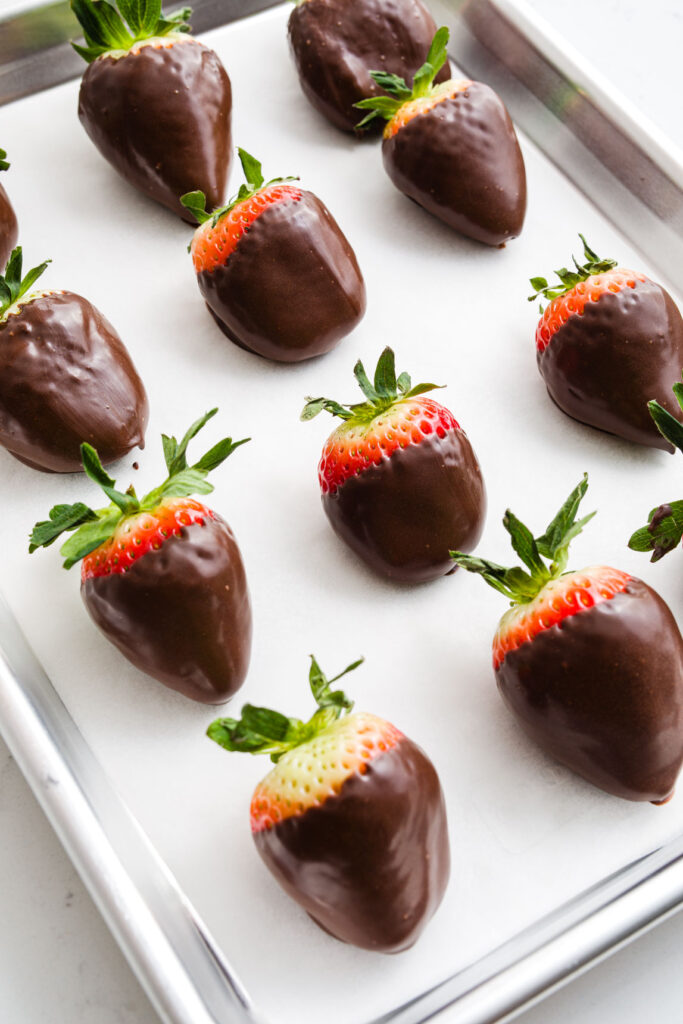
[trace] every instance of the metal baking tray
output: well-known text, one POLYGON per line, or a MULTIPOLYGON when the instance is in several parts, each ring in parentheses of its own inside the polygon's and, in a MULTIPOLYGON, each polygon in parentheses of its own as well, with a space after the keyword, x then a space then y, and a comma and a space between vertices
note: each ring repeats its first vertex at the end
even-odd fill
MULTIPOLYGON (((236 966, 243 958, 243 946, 263 941, 272 957, 273 948, 259 931, 216 942, 189 899, 187 883, 180 887, 157 851, 165 852, 163 841, 150 842, 116 790, 121 789, 132 803, 131 780, 115 770, 124 747, 134 761, 149 738, 144 734, 157 713, 171 722, 169 736, 178 738, 189 728, 200 737, 211 713, 154 690, 142 694, 138 721, 130 714, 130 736, 126 732, 126 716, 112 709, 110 690, 93 699, 82 680, 70 685, 77 674, 73 652, 58 650, 57 628, 78 615, 77 580, 57 578, 57 561, 44 554, 42 562, 31 562, 23 592, 16 593, 21 560, 8 554, 4 586, 12 604, 0 603, 0 728, 4 738, 161 1018, 173 1024, 242 1024, 297 1019, 297 1009, 290 1006, 281 1015, 273 999, 263 1001, 262 990, 253 985, 253 972, 249 964, 250 984, 241 984, 236 966), (109 715, 110 732, 121 728, 116 755, 92 723, 109 715), (47 601, 57 599, 66 606, 53 612, 57 623, 54 627, 47 612, 47 601), (36 598, 41 587, 48 591, 48 599, 36 598), (39 662, 47 664, 54 686, 39 662)), ((594 793, 526 748, 499 710, 494 693, 474 707, 467 703, 472 697, 462 689, 464 727, 483 740, 479 714, 492 715, 495 744, 523 761, 510 772, 513 782, 529 786, 529 799, 541 804, 536 818, 526 818, 527 804, 504 793, 523 822, 504 820, 487 777, 467 776, 463 761, 457 768, 468 784, 478 783, 489 802, 479 834, 501 839, 507 857, 533 857, 533 847, 543 843, 545 832, 537 823, 550 813, 552 828, 571 827, 587 806, 588 818, 573 837, 584 852, 596 835, 600 845, 609 843, 608 831, 638 827, 642 840, 625 842, 621 858, 611 858, 615 870, 601 872, 593 882, 509 936, 504 943, 495 942, 496 930, 473 945, 469 956, 454 952, 450 971, 438 966, 435 978, 414 967, 420 962, 395 958, 407 967, 386 970, 374 956, 358 959, 303 921, 295 921, 292 946, 304 936, 313 944, 329 943, 324 952, 342 976, 342 988, 335 996, 345 999, 340 1018, 346 1024, 415 1024, 436 1018, 459 1024, 482 1024, 507 1019, 681 907, 683 896, 683 817, 679 800, 665 809, 631 808, 594 793), (346 979, 350 968, 358 971, 352 987, 368 985, 384 991, 376 1012, 358 1007, 346 979), (405 984, 396 984, 396 969, 409 977, 405 984), (519 835, 526 830, 529 847, 519 844, 519 835), (566 812, 550 811, 550 806, 566 808, 566 812), (531 777, 532 772, 544 777, 539 781, 531 777)), ((547 179, 546 200, 557 199, 558 182, 565 182, 568 206, 575 210, 589 210, 575 190, 587 196, 595 212, 595 227, 612 222, 633 258, 679 294, 683 291, 683 160, 680 153, 581 62, 571 56, 520 0, 435 0, 430 4, 438 21, 452 27, 452 59, 466 74, 490 82, 502 95, 522 133, 533 187, 547 179), (560 169, 563 176, 549 170, 551 164, 560 169)), ((514 411, 521 415, 530 399, 543 407, 528 413, 519 430, 536 431, 541 424, 549 429, 548 445, 562 437, 572 453, 564 457, 561 479, 552 456, 543 467, 549 489, 547 512, 552 511, 573 484, 578 466, 594 465, 607 477, 609 463, 621 463, 603 486, 597 481, 587 501, 603 505, 605 525, 589 547, 595 553, 600 539, 610 559, 643 576, 662 592, 679 616, 683 610, 677 591, 676 567, 663 565, 656 573, 625 549, 626 523, 620 524, 619 544, 608 540, 615 531, 610 520, 609 492, 621 478, 641 472, 643 484, 630 499, 630 525, 637 526, 653 502, 645 491, 667 498, 673 485, 664 456, 632 451, 615 440, 603 439, 547 408, 539 381, 527 384, 521 378, 514 411)), ((76 33, 67 5, 57 4, 16 15, 0 23, 0 103, 8 104, 79 75, 81 67, 65 41, 76 33)), ((5 486, 21 491, 19 511, 9 515, 5 530, 9 548, 44 511, 48 493, 56 499, 84 493, 82 480, 59 478, 38 482, 4 455, 0 464, 5 486)), ((398 609, 408 598, 372 581, 334 546, 316 507, 296 558, 312 543, 318 558, 339 559, 333 566, 344 602, 358 601, 356 585, 398 609)), ((282 386, 302 395, 316 378, 334 394, 351 392, 349 371, 357 350, 348 340, 323 363, 291 371, 260 366, 264 390, 282 386)), ((483 651, 463 650, 462 668, 475 671, 494 689, 487 675, 490 632, 503 609, 476 588, 478 582, 458 578, 432 589, 444 600, 474 603, 485 629, 472 628, 483 651)), ((433 271, 448 246, 453 250, 453 271, 466 256, 475 269, 487 269, 491 259, 466 242, 456 242, 416 212, 405 213, 400 196, 386 199, 395 217, 409 217, 409 231, 415 231, 433 271)), ((92 635, 92 629, 82 615, 70 641, 78 655, 84 657, 96 683, 121 684, 124 702, 141 680, 92 635)), ((370 682, 362 700, 373 712, 405 716, 396 722, 411 733, 408 718, 411 713, 417 718, 417 738, 435 757, 445 783, 449 781, 450 751, 443 726, 433 739, 410 693, 391 697, 397 706, 381 705, 382 691, 370 682)), ((165 213, 150 211, 146 203, 131 196, 93 156, 86 156, 98 170, 97 186, 112 189, 114 203, 131 203, 130 230, 136 217, 146 217, 151 229, 182 250, 183 226, 169 224, 165 213)), ((457 872, 464 872, 465 882, 459 882, 449 912, 457 914, 464 887, 487 879, 468 866, 482 853, 463 839, 471 807, 464 800, 455 802, 454 858, 457 872)), ((241 3, 218 0, 198 1, 193 22, 198 33, 241 20, 273 4, 257 0, 241 3)), ((323 136, 322 143, 337 146, 335 156, 348 171, 352 161, 370 163, 371 147, 340 139, 320 126, 302 98, 293 120, 294 138, 316 124, 323 136)), ((290 606, 287 611, 292 617, 291 634, 301 630, 298 657, 282 654, 294 703, 304 686, 303 656, 312 644, 312 615, 290 606)), ((490 514, 482 551, 500 544, 500 514, 507 503, 524 513, 524 490, 510 494, 513 464, 506 478, 490 488, 490 514)), ((162 325, 168 330, 193 327, 193 343, 210 351, 210 368, 217 359, 228 365, 224 341, 215 339, 215 329, 201 320, 201 308, 197 298, 190 316, 176 325, 171 311, 162 325)), ((214 505, 221 510, 233 503, 244 534, 247 514, 236 493, 247 488, 248 474, 236 461, 231 484, 217 486, 214 505)), ((541 251, 535 264, 527 266, 514 242, 501 257, 509 274, 512 265, 519 279, 513 288, 523 296, 524 276, 549 269, 548 256, 541 251)), ((457 414, 464 407, 463 419, 476 445, 476 402, 489 394, 468 396, 467 384, 455 384, 447 393, 457 414)), ((308 464, 307 500, 315 503, 315 457, 323 436, 310 427, 300 442, 305 449, 302 464, 308 464)), ((103 283, 98 294, 94 278, 84 269, 82 290, 96 301, 118 326, 121 318, 111 312, 113 283, 103 283)), ((197 409, 185 414, 183 396, 167 401, 159 427, 179 430, 197 409)), ((295 913, 283 896, 280 904, 265 874, 256 874, 256 884, 268 888, 268 895, 276 904, 275 937, 286 935, 288 926, 280 918, 295 913)), ((328 644, 331 660, 357 654, 370 635, 350 635, 343 649, 331 646, 330 634, 322 630, 315 640, 328 644)), ((258 656, 244 690, 245 698, 264 700, 266 665, 258 656)), ((473 328, 474 321, 457 324, 465 288, 448 296, 446 323, 458 334, 473 328)), ((251 764, 237 773, 235 787, 245 808, 250 788, 261 773, 260 766, 251 764)), ((252 543, 251 550, 256 579, 283 589, 286 579, 274 577, 269 556, 258 565, 252 543)), ((44 233, 58 259, 60 239, 42 224, 26 225, 34 249, 44 233)), ((527 321, 527 336, 516 326, 510 331, 513 345, 520 339, 519 360, 529 356, 534 321, 527 321)), ((249 357, 239 352, 230 368, 239 382, 252 378, 249 357)), ((223 773, 222 786, 233 778, 233 763, 218 750, 210 768, 223 773)), ((63 282, 70 269, 69 287, 77 288, 78 253, 64 254, 63 282)), ((178 277, 169 285, 192 294, 192 274, 181 260, 178 277)), ((445 921, 443 909, 439 940, 452 935, 455 950, 458 917, 445 921)), ((566 224, 559 233, 557 251, 564 254, 574 241, 566 224)), ((363 355, 369 360, 378 352, 377 338, 363 335, 363 355)), ((146 377, 153 364, 139 345, 132 350, 146 377)), ((424 587, 411 598, 422 611, 433 608, 424 587)), ((190 800, 168 801, 174 813, 190 813, 190 800)), ((80 154, 90 153, 76 122, 73 128, 80 154)), ((245 407, 233 399, 228 426, 236 431, 232 419, 235 409, 246 419, 245 407)), ((144 460, 151 461, 156 422, 152 423, 144 460)), ((390 193, 378 165, 373 187, 390 193)), ((161 835, 162 829, 138 813, 146 831, 161 835)), ((196 900, 204 918, 214 915, 210 903, 196 900)), ((339 185, 333 210, 345 226, 339 207, 343 193, 339 185)), ((309 163, 306 183, 315 188, 315 162, 309 163)), ((390 668, 389 677, 405 657, 412 671, 416 666, 404 652, 390 668)), ((284 509, 293 509, 293 493, 284 488, 284 509)), ((248 865, 239 848, 231 868, 248 865)), ((57 176, 76 173, 72 167, 57 164, 57 176)), ((370 250, 360 251, 362 265, 369 270, 370 250)), ((438 643, 436 630, 425 630, 423 639, 438 643)), ((432 373, 433 352, 423 361, 425 373, 432 373)), ((409 362, 407 346, 398 351, 401 365, 409 362)), ((248 869, 257 872, 255 856, 249 850, 248 869)), ((290 173, 289 155, 285 168, 273 167, 273 173, 290 173)), ((370 327, 389 317, 380 309, 370 327)), ((226 878, 225 886, 243 886, 240 879, 226 878)), ((447 354, 438 371, 447 380, 447 354)), ((326 198, 321 168, 318 192, 326 198)), ((287 602, 281 592, 271 610, 287 602)), ((206 873, 217 871, 214 853, 206 873)), ((277 700, 277 686, 272 686, 267 698, 277 700)), ((164 294, 162 289, 151 287, 153 299, 164 294)), ((149 771, 163 777, 150 758, 149 771)), ((445 653, 443 665, 454 657, 451 648, 445 653)), ((590 542, 582 538, 580 551, 588 551, 590 542)), ((491 480, 493 458, 484 466, 491 480)), ((38 108, 34 102, 28 113, 35 118, 38 108)), ((528 358, 529 380, 536 371, 528 358)), ((366 686, 359 678, 356 696, 366 686)), ((291 83, 291 96, 298 94, 295 81, 291 83)), ((434 686, 428 692, 430 700, 438 693, 434 686)), ((290 951, 281 946, 283 963, 290 951)), ((290 626, 283 626, 283 636, 290 636, 290 626)), ((463 649, 467 646, 461 635, 456 638, 463 649)), ((251 876, 243 884, 247 890, 254 880, 251 876)), ((194 382, 188 374, 187 386, 190 391, 194 382)), ((304 1008, 299 1019, 309 1021, 304 1008)), ((289 705, 281 693, 279 704, 289 705)), ((537 514, 543 523, 546 509, 537 514)), ((41 248, 34 262, 44 257, 41 248)), ((509 369, 504 359, 501 374, 509 369)), ((542 881, 553 879, 550 870, 542 881)), ((275 532, 275 549, 281 537, 275 532)), ((491 878, 493 889, 501 883, 491 878)), ((409 359, 419 361, 414 351, 409 359)))

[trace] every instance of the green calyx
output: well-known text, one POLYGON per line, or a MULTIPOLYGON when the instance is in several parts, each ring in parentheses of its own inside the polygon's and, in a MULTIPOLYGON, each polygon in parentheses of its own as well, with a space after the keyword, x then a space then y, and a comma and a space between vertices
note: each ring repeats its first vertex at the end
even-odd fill
POLYGON ((188 466, 186 452, 189 443, 218 410, 215 408, 193 423, 179 443, 174 436, 161 435, 168 476, 162 484, 139 500, 132 485, 125 493, 116 489, 115 482, 106 472, 95 449, 87 443, 81 445, 83 468, 88 477, 100 486, 111 502, 107 507, 95 510, 80 502, 72 505, 58 504, 51 509, 48 520, 36 523, 30 537, 29 554, 41 547, 48 547, 66 532, 76 531, 60 548, 64 561, 64 568, 68 569, 93 551, 112 536, 122 520, 145 511, 152 512, 164 499, 211 493, 215 487, 205 478, 249 438, 234 443, 230 437, 219 441, 195 464, 188 466))
POLYGON ((404 372, 397 377, 395 370, 395 355, 391 347, 386 347, 379 358, 374 377, 374 383, 371 383, 360 359, 356 364, 353 372, 366 400, 362 403, 343 405, 335 401, 320 397, 316 398, 308 397, 300 417, 302 421, 311 420, 321 412, 326 411, 345 420, 360 423, 367 423, 393 406, 397 402, 409 399, 441 387, 440 385, 424 383, 413 386, 409 375, 404 372))
POLYGON ((586 262, 582 265, 572 255, 575 271, 563 267, 555 272, 561 283, 551 287, 546 279, 542 277, 536 277, 529 279, 535 293, 528 297, 528 301, 534 301, 540 294, 550 301, 572 290, 576 285, 594 275, 606 272, 617 266, 617 261, 610 259, 601 259, 589 246, 584 236, 579 233, 584 250, 584 257, 586 262))
POLYGON ((21 247, 17 246, 12 252, 5 268, 4 276, 0 274, 0 322, 4 321, 10 308, 29 292, 33 285, 43 273, 50 262, 50 259, 31 269, 22 279, 22 266, 23 260, 21 247))
POLYGON ((566 570, 569 545, 596 513, 592 512, 581 519, 576 519, 578 509, 588 487, 588 476, 584 474, 583 479, 571 493, 542 536, 534 538, 528 528, 517 519, 511 511, 507 510, 503 519, 503 525, 510 534, 513 548, 529 571, 516 567, 508 569, 491 562, 456 551, 451 551, 450 556, 460 567, 482 576, 489 585, 510 599, 512 605, 531 602, 548 582, 561 576, 566 570))
POLYGON ((193 11, 188 6, 168 18, 162 14, 161 0, 99 0, 70 0, 70 5, 83 30, 86 45, 71 44, 74 49, 89 64, 100 56, 115 51, 129 51, 134 45, 149 39, 190 32, 188 21, 193 11))
POLYGON ((6 159, 7 155, 6 151, 0 148, 0 171, 6 170, 10 168, 10 163, 6 159))
POLYGON ((383 71, 369 71, 375 83, 385 91, 387 95, 366 98, 353 105, 357 108, 370 111, 356 126, 359 131, 379 117, 390 121, 401 107, 406 103, 416 99, 431 96, 435 93, 434 79, 446 62, 448 57, 447 47, 450 35, 448 27, 442 27, 437 30, 428 53, 426 61, 416 73, 411 87, 399 76, 383 71))
POLYGON ((312 654, 309 678, 310 688, 318 709, 307 722, 294 718, 289 718, 276 711, 247 704, 243 706, 240 719, 220 718, 214 721, 207 730, 207 735, 226 750, 256 754, 269 754, 272 761, 277 762, 284 753, 312 739, 353 708, 353 704, 342 690, 331 690, 332 684, 360 666, 365 659, 360 658, 331 679, 327 679, 312 654))
MULTIPOLYGON (((633 550, 641 552, 652 552, 651 561, 655 562, 680 545, 683 537, 683 501, 678 500, 661 505, 651 511, 648 517, 648 525, 635 531, 629 541, 629 547, 633 550)), ((683 452, 683 424, 658 402, 653 400, 648 403, 649 412, 662 436, 679 450, 683 452)), ((679 405, 683 411, 683 383, 676 382, 672 389, 679 405)))
POLYGON ((238 153, 245 177, 246 183, 241 185, 237 194, 229 200, 227 204, 212 211, 206 211, 206 196, 202 191, 198 190, 184 194, 179 200, 195 217, 200 225, 211 219, 214 228, 220 219, 237 205, 263 189, 276 184, 282 184, 299 179, 295 177, 274 178, 266 182, 263 175, 261 163, 243 149, 238 148, 238 153))

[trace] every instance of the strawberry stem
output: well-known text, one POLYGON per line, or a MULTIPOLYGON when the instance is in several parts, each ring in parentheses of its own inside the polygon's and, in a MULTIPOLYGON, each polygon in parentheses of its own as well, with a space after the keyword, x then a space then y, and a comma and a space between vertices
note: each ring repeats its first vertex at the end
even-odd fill
POLYGON ((237 194, 229 200, 227 204, 212 211, 206 211, 206 196, 200 189, 187 193, 180 197, 180 203, 193 214, 200 225, 212 219, 212 228, 216 226, 221 218, 232 210, 235 206, 254 195, 263 189, 278 184, 282 184, 300 179, 291 176, 272 179, 266 183, 263 175, 261 163, 245 150, 238 148, 238 153, 247 184, 242 184, 237 194))
POLYGON ((379 117, 390 121, 403 105, 416 99, 430 96, 435 92, 434 79, 446 62, 448 55, 447 49, 450 36, 448 28, 444 26, 438 29, 434 37, 425 62, 415 74, 413 79, 412 88, 408 86, 404 79, 394 74, 383 71, 370 71, 370 77, 389 95, 369 97, 354 104, 355 107, 370 112, 357 124, 356 129, 362 129, 379 117))
POLYGON ((161 0, 89 0, 71 0, 71 7, 83 30, 86 46, 71 42, 73 49, 89 63, 112 51, 128 51, 138 43, 149 39, 190 32, 188 21, 192 12, 188 6, 168 18, 162 14, 161 0))
POLYGON ((576 285, 594 275, 608 271, 617 266, 617 261, 610 259, 601 259, 589 246, 584 236, 579 233, 579 237, 583 243, 585 263, 581 265, 577 262, 576 258, 571 256, 576 270, 570 270, 564 267, 555 272, 561 283, 560 285, 550 286, 544 277, 536 277, 529 279, 535 293, 528 297, 528 301, 534 301, 540 294, 550 301, 572 290, 576 285))
POLYGON ((309 674, 309 687, 318 707, 312 717, 306 722, 296 718, 289 718, 276 711, 248 704, 243 706, 240 719, 218 718, 207 729, 207 736, 226 750, 256 754, 269 754, 273 762, 277 762, 284 753, 308 741, 353 708, 353 704, 342 690, 332 690, 330 685, 361 665, 365 659, 360 658, 331 679, 327 678, 312 654, 309 674))
POLYGON ((51 260, 47 260, 38 266, 33 268, 22 278, 22 266, 23 260, 21 247, 17 246, 12 252, 7 263, 4 274, 0 276, 0 322, 4 321, 8 312, 31 288, 36 281, 43 273, 51 260))
MULTIPOLYGON (((629 547, 633 550, 641 552, 652 551, 651 561, 655 562, 680 545, 683 538, 683 501, 673 501, 657 507, 650 512, 647 525, 635 531, 629 541, 629 547)), ((648 403, 648 408, 654 422, 663 437, 679 450, 683 451, 683 424, 658 402, 654 400, 648 403)), ((672 389, 678 403, 683 411, 683 383, 676 382, 672 389)))
POLYGON ((557 578, 566 571, 570 544, 596 513, 590 513, 579 520, 575 518, 588 486, 588 476, 584 474, 583 479, 571 493, 544 533, 535 539, 529 529, 508 509, 503 519, 503 525, 510 535, 513 548, 518 555, 528 571, 520 567, 506 568, 495 563, 452 550, 449 555, 460 567, 482 576, 489 585, 508 598, 513 605, 531 602, 550 580, 557 578))
POLYGON ((105 508, 94 510, 80 502, 73 505, 55 505, 50 512, 48 520, 36 523, 30 537, 29 554, 41 547, 48 547, 66 532, 76 531, 60 548, 64 561, 64 568, 68 569, 97 548, 112 536, 122 520, 143 511, 152 511, 167 498, 210 493, 215 489, 206 477, 239 447, 251 439, 246 438, 234 443, 231 438, 224 438, 215 445, 192 466, 188 466, 186 452, 189 443, 218 410, 214 408, 192 424, 179 443, 173 436, 161 435, 168 476, 164 482, 139 500, 132 486, 124 493, 116 489, 115 482, 106 472, 95 449, 85 442, 81 446, 82 465, 88 477, 100 486, 112 503, 105 508))
POLYGON ((345 420, 353 420, 359 423, 367 423, 390 408, 396 403, 442 387, 431 383, 418 384, 413 387, 410 376, 405 372, 396 377, 395 366, 395 355, 392 349, 387 346, 380 355, 374 375, 374 383, 370 382, 362 362, 358 360, 353 371, 357 381, 366 399, 366 402, 344 405, 323 397, 307 397, 300 418, 303 421, 311 420, 324 410, 345 420))

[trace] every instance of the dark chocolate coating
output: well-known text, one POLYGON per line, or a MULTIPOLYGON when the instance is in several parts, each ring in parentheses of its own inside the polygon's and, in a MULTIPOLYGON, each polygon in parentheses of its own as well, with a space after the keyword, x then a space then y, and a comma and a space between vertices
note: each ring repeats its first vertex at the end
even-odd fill
POLYGON ((492 246, 500 246, 521 233, 526 209, 526 178, 523 158, 512 122, 502 101, 489 86, 473 81, 466 89, 438 103, 431 109, 414 117, 393 136, 383 140, 382 150, 385 169, 396 187, 431 213, 462 234, 492 246))
POLYGON ((370 761, 364 774, 354 773, 343 784, 339 793, 322 804, 253 834, 260 856, 286 892, 301 905, 324 930, 339 939, 368 950, 398 952, 412 946, 440 904, 449 879, 450 859, 445 805, 438 775, 423 750, 405 737, 395 747, 370 761))
POLYGON ((131 184, 190 223, 195 223, 194 217, 180 203, 179 196, 198 189, 205 193, 209 210, 224 202, 231 151, 231 87, 229 77, 216 53, 189 36, 165 47, 142 46, 139 51, 115 59, 108 56, 98 58, 88 66, 81 83, 78 114, 84 128, 100 152, 131 184))
POLYGON ((143 447, 149 409, 145 390, 124 344, 108 320, 84 298, 71 292, 56 292, 32 299, 0 324, 0 443, 14 456, 34 468, 54 472, 81 472, 80 444, 85 441, 93 445, 106 465, 120 458, 136 446, 143 447))
POLYGON ((102 632, 137 668, 191 699, 208 704, 221 704, 234 695, 246 678, 251 648, 252 623, 250 603, 242 557, 230 527, 219 517, 183 528, 180 534, 169 538, 156 550, 150 550, 125 573, 86 579, 80 589, 89 613, 102 632))
MULTIPOLYGON (((367 97, 383 94, 368 73, 373 70, 387 71, 402 77, 411 85, 415 73, 425 61, 436 30, 435 20, 419 0, 306 0, 294 8, 289 19, 289 42, 303 91, 313 106, 335 126, 346 131, 353 131, 365 113, 354 108, 354 104, 367 97)), ((438 83, 449 79, 450 70, 447 62, 435 78, 438 83)))
POLYGON ((373 465, 345 481, 335 492, 322 495, 323 507, 334 530, 373 570, 393 580, 415 583, 432 580, 455 570, 449 550, 471 551, 476 545, 483 529, 486 509, 485 489, 480 467, 466 434, 460 430, 449 430, 442 439, 435 432, 416 444, 397 450, 378 465, 373 465))
POLYGON ((16 215, 4 187, 0 183, 0 274, 2 274, 12 251, 15 247, 18 239, 18 225, 16 215))
POLYGON ((547 753, 608 793, 630 800, 663 802, 671 795, 683 760, 683 641, 671 611, 659 595, 639 579, 632 579, 622 593, 569 617, 542 632, 516 650, 509 652, 496 671, 497 685, 508 708, 515 714, 527 734, 547 753))
POLYGON ((353 250, 325 205, 312 193, 303 190, 300 198, 277 203, 266 208, 245 232, 223 266, 197 274, 200 291, 225 334, 239 345, 258 354, 277 361, 296 362, 326 353, 357 325, 364 315, 366 304, 365 285, 353 250))
POLYGON ((647 280, 615 293, 604 293, 594 302, 587 303, 582 314, 572 314, 553 336, 543 352, 537 352, 537 362, 551 398, 567 414, 577 420, 639 444, 672 451, 672 447, 658 431, 648 411, 647 402, 654 398, 681 421, 683 415, 672 393, 672 385, 681 378, 683 366, 683 319, 671 296, 656 282, 647 280))

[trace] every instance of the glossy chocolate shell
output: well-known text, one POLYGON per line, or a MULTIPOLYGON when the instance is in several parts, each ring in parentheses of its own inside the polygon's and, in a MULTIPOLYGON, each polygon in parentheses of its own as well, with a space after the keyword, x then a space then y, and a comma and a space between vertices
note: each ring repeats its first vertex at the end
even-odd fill
POLYGON ((81 595, 92 618, 108 639, 140 670, 193 700, 209 704, 224 703, 240 688, 247 674, 251 645, 252 625, 250 604, 243 561, 232 531, 219 516, 183 529, 179 535, 168 538, 158 550, 151 549, 125 573, 91 578, 82 582, 81 595))
POLYGON ((479 82, 472 82, 467 88, 411 119, 391 137, 383 140, 382 150, 385 169, 396 187, 431 213, 462 234, 492 246, 499 246, 521 234, 526 208, 526 179, 523 159, 514 128, 503 102, 491 88, 479 82))
POLYGON ((227 73, 216 53, 189 36, 167 45, 145 45, 118 58, 103 55, 89 65, 83 77, 79 97, 79 118, 96 147, 120 174, 141 191, 189 222, 195 223, 193 216, 180 203, 179 196, 198 189, 205 193, 209 209, 221 205, 224 201, 231 150, 231 86, 227 73))
POLYGON ((545 350, 537 353, 538 365, 551 398, 565 413, 579 421, 639 444, 674 451, 656 428, 646 403, 655 398, 673 415, 682 420, 683 415, 672 393, 672 385, 681 378, 683 367, 683 319, 671 296, 655 282, 646 279, 615 293, 604 293, 594 302, 587 303, 582 314, 572 314, 553 336, 545 350))
POLYGON ((434 432, 419 443, 395 451, 378 465, 373 465, 345 481, 335 492, 322 495, 323 507, 334 530, 375 572, 394 580, 416 583, 435 579, 454 570, 449 550, 471 551, 476 545, 483 529, 486 507, 485 487, 479 465, 466 434, 459 430, 449 430, 442 439, 434 432))
POLYGON ((414 943, 440 903, 449 879, 450 859, 445 805, 438 776, 429 758, 411 741, 405 737, 395 747, 370 761, 364 774, 355 773, 344 782, 339 794, 312 808, 253 834, 259 854, 280 884, 324 930, 339 939, 365 949, 389 953, 404 950, 414 943))
POLYGON ((125 346, 111 324, 85 298, 70 292, 54 292, 32 299, 0 323, 0 442, 12 455, 35 468, 55 472, 81 472, 80 443, 92 443, 104 464, 114 462, 136 446, 143 447, 148 415, 147 395, 125 346))
POLYGON ((506 704, 520 722, 526 733, 548 754, 607 792, 629 800, 663 802, 671 795, 683 760, 683 641, 673 615, 659 595, 639 579, 632 579, 622 593, 569 617, 543 631, 517 649, 508 653, 496 672, 497 685, 506 704))
POLYGON ((212 313, 226 335, 240 346, 269 359, 286 362, 295 362, 323 354, 331 349, 358 324, 364 314, 366 305, 365 285, 353 250, 329 211, 313 193, 302 191, 299 199, 276 203, 266 208, 245 232, 223 266, 198 273, 199 288, 212 313))
MULTIPOLYGON (((338 128, 353 132, 364 114, 353 106, 362 99, 383 93, 368 73, 373 70, 384 70, 402 77, 410 84, 416 72, 425 61, 436 30, 434 19, 419 0, 305 0, 293 9, 289 21, 290 45, 303 91, 313 106, 338 128)), ((437 83, 448 80, 450 71, 447 63, 436 76, 437 83)))
POLYGON ((3 272, 12 251, 15 247, 18 239, 18 225, 15 213, 4 187, 0 183, 0 274, 3 272))

